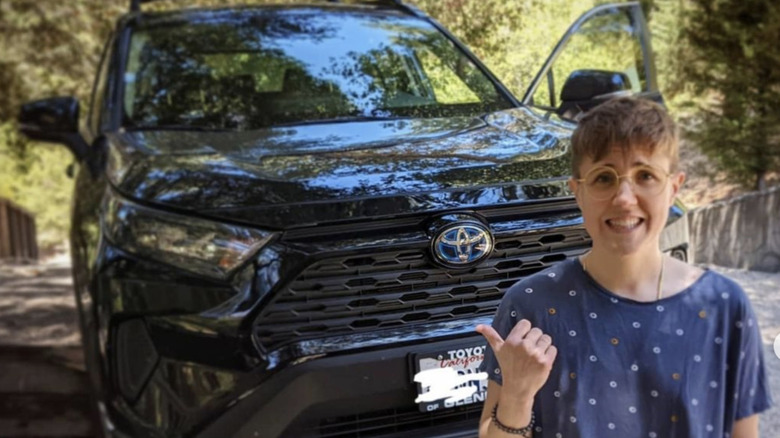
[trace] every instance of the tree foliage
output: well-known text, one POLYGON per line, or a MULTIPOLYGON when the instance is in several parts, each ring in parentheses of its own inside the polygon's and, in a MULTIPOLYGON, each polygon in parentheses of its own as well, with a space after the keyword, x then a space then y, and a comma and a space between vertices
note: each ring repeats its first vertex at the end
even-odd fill
POLYGON ((17 132, 15 119, 21 104, 30 100, 58 95, 75 95, 84 103, 94 76, 102 42, 112 25, 112 19, 127 7, 125 2, 105 0, 82 0, 73 2, 8 0, 0 0, 0 75, 0 152, 0 197, 9 198, 36 214, 40 243, 45 247, 62 241, 68 224, 72 182, 64 175, 67 164, 73 161, 70 152, 62 147, 43 145, 35 147, 17 132))
POLYGON ((674 51, 676 62, 669 67, 679 75, 670 77, 671 90, 681 93, 680 102, 696 111, 689 135, 696 145, 736 182, 759 189, 764 188, 769 174, 780 171, 780 47, 780 6, 774 0, 690 0, 674 4, 681 13, 681 30, 677 37, 678 44, 674 51))
POLYGON ((416 5, 440 22, 467 45, 518 98, 522 97, 535 75, 572 22, 598 2, 590 0, 583 1, 561 0, 516 0, 511 2, 492 0, 483 1, 465 0, 412 0, 416 5))

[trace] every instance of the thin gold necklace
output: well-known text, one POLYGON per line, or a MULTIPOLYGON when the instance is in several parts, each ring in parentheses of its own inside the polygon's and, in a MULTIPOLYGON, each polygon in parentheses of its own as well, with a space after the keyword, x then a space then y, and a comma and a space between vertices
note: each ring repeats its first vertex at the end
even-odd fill
MULTIPOLYGON (((662 287, 664 272, 664 258, 662 254, 660 273, 659 271, 657 290, 657 294, 656 301, 660 300, 663 296, 663 292, 662 287)), ((590 252, 581 258, 584 272, 588 272, 586 261, 587 257, 590 253, 590 252)))

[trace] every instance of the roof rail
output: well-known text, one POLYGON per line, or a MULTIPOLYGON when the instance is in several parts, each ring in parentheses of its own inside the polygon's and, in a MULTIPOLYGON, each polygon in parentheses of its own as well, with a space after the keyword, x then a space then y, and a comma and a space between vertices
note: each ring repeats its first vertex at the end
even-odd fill
MULTIPOLYGON (((421 11, 412 5, 406 3, 402 0, 363 0, 367 3, 374 3, 395 6, 413 15, 424 15, 421 11)), ((141 5, 145 3, 150 3, 156 0, 130 0, 130 13, 141 12, 141 5)), ((329 2, 336 3, 340 3, 340 0, 326 0, 329 2)))

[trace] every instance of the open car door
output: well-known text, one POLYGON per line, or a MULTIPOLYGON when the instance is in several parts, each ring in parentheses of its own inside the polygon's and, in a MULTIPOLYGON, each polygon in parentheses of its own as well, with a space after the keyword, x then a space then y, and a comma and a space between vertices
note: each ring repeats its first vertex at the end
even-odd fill
POLYGON ((663 104, 663 99, 658 89, 649 33, 640 3, 628 3, 600 5, 585 13, 569 28, 539 71, 522 99, 522 103, 542 111, 548 116, 555 114, 561 118, 574 121, 583 113, 612 97, 628 95, 640 96, 663 104))

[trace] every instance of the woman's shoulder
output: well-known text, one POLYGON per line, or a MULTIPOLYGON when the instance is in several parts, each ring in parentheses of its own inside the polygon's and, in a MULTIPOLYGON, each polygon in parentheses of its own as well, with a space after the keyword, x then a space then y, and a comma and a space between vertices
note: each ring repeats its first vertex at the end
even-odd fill
POLYGON ((684 262, 675 260, 672 268, 673 274, 667 287, 672 290, 682 292, 689 291, 704 300, 713 303, 720 303, 730 306, 736 304, 737 308, 749 305, 749 298, 740 284, 731 278, 710 268, 690 265, 684 262))
POLYGON ((729 278, 715 271, 708 268, 702 268, 674 258, 668 257, 665 263, 665 272, 664 289, 670 292, 667 296, 669 296, 692 288, 697 289, 710 289, 714 288, 741 289, 739 285, 729 278))
POLYGON ((709 289, 718 295, 728 294, 731 295, 745 296, 745 293, 740 284, 728 276, 714 270, 708 267, 703 268, 695 266, 687 265, 691 268, 685 273, 687 274, 686 281, 690 282, 692 287, 697 287, 709 289))
POLYGON ((706 276, 709 275, 708 271, 669 256, 665 261, 665 268, 666 274, 663 286, 665 292, 665 296, 669 297, 689 290, 703 287, 707 289, 707 280, 706 276))

